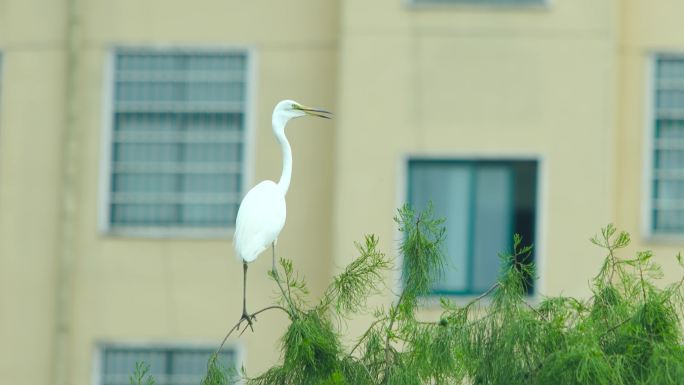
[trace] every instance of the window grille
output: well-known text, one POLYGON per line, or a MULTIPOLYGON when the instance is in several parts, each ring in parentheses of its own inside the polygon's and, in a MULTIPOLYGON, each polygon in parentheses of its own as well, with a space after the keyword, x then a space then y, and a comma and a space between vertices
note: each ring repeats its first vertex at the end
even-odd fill
MULTIPOLYGON (((101 372, 99 385, 130 385, 129 377, 134 373, 136 362, 144 362, 150 366, 149 374, 154 378, 156 385, 199 385, 207 371, 207 363, 210 356, 215 352, 211 349, 170 347, 143 347, 103 346, 100 367, 101 372)), ((226 368, 236 368, 237 362, 235 352, 223 349, 218 358, 219 362, 226 368)))
POLYGON ((652 207, 651 215, 652 231, 656 234, 684 234, 684 56, 676 56, 662 55, 656 58, 655 67, 655 98, 653 152, 652 207))
POLYGON ((227 228, 233 226, 244 182, 245 133, 248 59, 246 53, 194 51, 120 50, 115 53, 114 78, 114 90, 109 217, 110 226, 115 229, 147 227, 188 229, 227 228))
MULTIPOLYGON (((467 295, 483 293, 498 280, 500 262, 499 253, 510 251, 514 233, 522 234, 524 245, 535 243, 537 194, 537 162, 516 160, 508 161, 411 159, 408 165, 408 201, 415 209, 424 210, 430 201, 433 205, 435 216, 445 218, 447 231, 443 250, 447 258, 445 274, 431 289, 435 295, 467 295)), ((534 252, 528 256, 521 256, 520 263, 527 264, 534 262, 534 252)), ((527 290, 532 295, 534 288, 533 277, 529 277, 527 290)))

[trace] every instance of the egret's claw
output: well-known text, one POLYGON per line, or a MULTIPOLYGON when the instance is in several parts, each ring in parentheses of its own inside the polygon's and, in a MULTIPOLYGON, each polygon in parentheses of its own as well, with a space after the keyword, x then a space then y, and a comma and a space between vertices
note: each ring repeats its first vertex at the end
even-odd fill
POLYGON ((239 325, 243 324, 242 323, 242 321, 246 321, 248 323, 240 334, 240 337, 246 330, 248 326, 250 328, 252 332, 254 332, 253 325, 253 321, 256 321, 256 319, 253 315, 249 315, 247 312, 243 312, 243 313, 239 321, 239 325))

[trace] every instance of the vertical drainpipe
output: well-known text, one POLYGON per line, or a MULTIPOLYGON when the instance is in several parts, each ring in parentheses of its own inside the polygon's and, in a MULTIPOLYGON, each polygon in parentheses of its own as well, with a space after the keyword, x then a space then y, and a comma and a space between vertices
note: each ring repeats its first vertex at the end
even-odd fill
POLYGON ((66 0, 65 19, 64 100, 64 118, 62 130, 60 179, 61 185, 58 200, 59 213, 57 225, 56 258, 56 271, 55 332, 52 381, 56 385, 68 385, 74 381, 71 375, 73 328, 72 318, 73 310, 73 279, 75 267, 75 229, 77 222, 76 218, 78 164, 78 104, 77 77, 79 66, 80 21, 78 13, 78 0, 66 0))

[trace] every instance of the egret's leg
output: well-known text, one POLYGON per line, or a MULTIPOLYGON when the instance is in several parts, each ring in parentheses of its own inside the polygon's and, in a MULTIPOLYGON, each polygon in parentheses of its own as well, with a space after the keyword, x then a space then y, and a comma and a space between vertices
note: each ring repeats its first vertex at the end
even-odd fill
POLYGON ((248 266, 246 261, 243 261, 243 314, 241 315, 245 316, 248 314, 246 310, 246 279, 248 266))
POLYGON ((246 305, 246 287, 247 273, 248 265, 246 261, 243 261, 243 310, 241 318, 242 321, 242 319, 246 320, 250 328, 253 332, 252 319, 254 317, 250 316, 247 312, 246 305))
POLYGON ((275 242, 276 241, 272 242, 272 272, 274 275, 274 277, 277 273, 275 262, 275 242))

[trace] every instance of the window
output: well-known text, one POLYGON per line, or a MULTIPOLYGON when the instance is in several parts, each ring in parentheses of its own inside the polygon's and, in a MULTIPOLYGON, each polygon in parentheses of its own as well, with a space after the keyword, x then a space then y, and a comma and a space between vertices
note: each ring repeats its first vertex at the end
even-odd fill
POLYGON ((684 235, 684 56, 661 55, 655 59, 655 99, 654 122, 653 155, 652 201, 651 210, 651 231, 658 235, 684 235))
POLYGON ((247 82, 248 58, 246 52, 229 52, 170 50, 118 50, 115 54, 114 63, 111 159, 111 177, 109 185, 108 223, 113 230, 151 228, 191 230, 225 229, 233 226, 244 182, 247 82))
MULTIPOLYGON (((150 372, 157 385, 198 385, 206 373, 208 359, 215 350, 206 348, 154 347, 142 347, 111 345, 106 345, 101 349, 100 380, 97 385, 130 385, 129 377, 134 373, 136 362, 144 362, 150 366, 150 372)), ((219 356, 220 363, 227 368, 235 368, 237 364, 236 352, 223 350, 219 356)))
MULTIPOLYGON (((445 217, 446 235, 444 250, 447 259, 445 276, 433 286, 433 294, 478 294, 483 292, 497 281, 500 264, 498 254, 511 250, 512 238, 515 233, 521 234, 525 245, 534 244, 536 227, 537 177, 537 161, 519 160, 506 161, 502 160, 447 160, 413 159, 408 162, 408 201, 415 208, 421 210, 432 201, 436 217, 445 217)), ((528 282, 528 293, 533 294, 534 283, 531 276, 528 282)), ((534 260, 534 250, 531 255, 520 262, 531 264, 534 260)))
POLYGON ((508 6, 520 6, 541 5, 545 5, 548 0, 410 0, 415 4, 420 5, 427 4, 431 5, 440 4, 469 5, 508 6))

